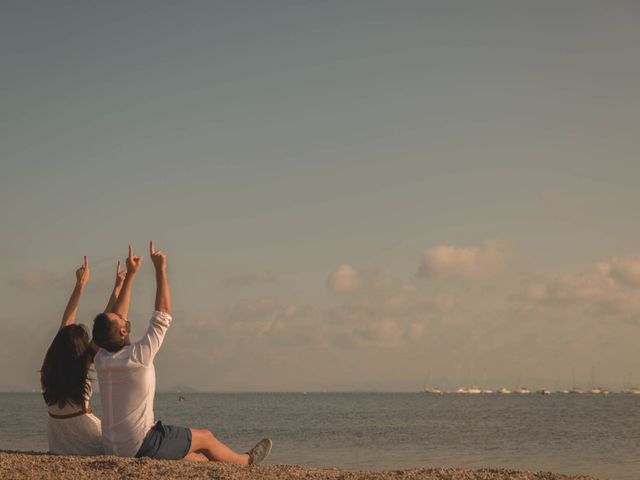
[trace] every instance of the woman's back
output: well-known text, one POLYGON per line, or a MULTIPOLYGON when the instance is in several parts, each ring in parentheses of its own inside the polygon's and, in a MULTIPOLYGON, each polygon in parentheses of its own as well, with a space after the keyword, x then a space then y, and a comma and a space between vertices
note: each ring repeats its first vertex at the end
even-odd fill
POLYGON ((50 452, 55 454, 72 455, 98 455, 103 453, 100 419, 94 416, 88 404, 92 394, 92 386, 88 374, 92 357, 89 348, 88 334, 82 325, 73 324, 61 328, 47 351, 41 371, 41 382, 44 400, 48 408, 48 440, 50 452))
POLYGON ((89 406, 89 401, 92 393, 90 380, 87 380, 88 388, 88 395, 83 406, 69 402, 61 409, 57 404, 48 406, 49 415, 47 428, 49 449, 51 453, 63 455, 102 455, 104 451, 102 441, 100 420, 94 415, 89 406))

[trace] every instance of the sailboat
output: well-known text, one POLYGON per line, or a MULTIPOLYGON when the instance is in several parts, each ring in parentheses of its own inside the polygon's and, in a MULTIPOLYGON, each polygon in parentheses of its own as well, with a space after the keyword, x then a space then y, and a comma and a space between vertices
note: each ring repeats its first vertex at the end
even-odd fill
POLYGON ((591 374, 591 388, 589 392, 591 394, 602 394, 603 390, 598 387, 594 387, 594 380, 595 376, 594 372, 594 368, 592 365, 591 374))
POLYGON ((575 370, 572 370, 572 382, 573 386, 569 391, 570 394, 582 394, 584 393, 583 390, 578 387, 574 386, 576 385, 575 378, 575 370))
POLYGON ((436 387, 432 387, 432 371, 430 367, 429 372, 429 385, 428 387, 425 380, 425 384, 423 388, 423 393, 425 393, 435 395, 440 395, 443 393, 440 389, 436 387))

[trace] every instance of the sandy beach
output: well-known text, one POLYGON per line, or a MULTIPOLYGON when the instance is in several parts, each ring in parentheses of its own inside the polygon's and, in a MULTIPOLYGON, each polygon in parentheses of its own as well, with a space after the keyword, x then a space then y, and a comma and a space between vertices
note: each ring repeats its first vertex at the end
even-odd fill
POLYGON ((164 461, 106 456, 93 457, 59 456, 36 452, 22 452, 0 451, 0 479, 51 479, 84 480, 88 478, 115 479, 213 479, 218 480, 249 479, 271 479, 275 480, 298 479, 360 480, 365 479, 388 480, 508 480, 594 480, 594 477, 578 475, 565 475, 548 472, 526 472, 491 468, 476 470, 449 468, 421 468, 387 471, 358 471, 335 469, 320 469, 303 467, 295 465, 267 465, 244 467, 214 463, 199 463, 176 461, 164 461))

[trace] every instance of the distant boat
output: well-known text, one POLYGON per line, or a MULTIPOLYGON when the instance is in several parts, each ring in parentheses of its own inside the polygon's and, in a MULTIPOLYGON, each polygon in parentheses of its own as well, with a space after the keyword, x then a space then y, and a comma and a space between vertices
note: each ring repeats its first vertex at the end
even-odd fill
POLYGON ((440 395, 443 393, 440 389, 436 387, 432 388, 425 387, 422 392, 427 394, 440 395))
POLYGON ((516 391, 516 393, 521 394, 530 394, 531 392, 528 388, 524 387, 519 387, 516 391))
POLYGON ((582 394, 584 393, 583 390, 577 387, 573 387, 569 392, 571 394, 582 394))
MULTIPOLYGON (((431 386, 427 387, 427 382, 425 378, 425 382, 422 391, 424 393, 436 395, 440 395, 443 393, 439 388, 435 387, 431 387, 431 386)), ((432 385, 432 370, 431 368, 429 369, 428 384, 432 385)))
POLYGON ((495 392, 491 389, 483 389, 482 392, 482 394, 492 394, 495 392))
POLYGON ((469 388, 468 387, 467 393, 470 394, 478 394, 482 393, 481 389, 477 386, 473 386, 469 388))
POLYGON ((542 388, 542 389, 537 390, 536 394, 537 393, 543 395, 550 395, 551 393, 551 391, 547 389, 542 388))
POLYGON ((591 374, 591 388, 589 392, 590 394, 594 394, 597 395, 602 394, 602 389, 596 386, 595 385, 595 370, 593 366, 592 365, 591 374))
POLYGON ((460 394, 467 394, 469 393, 467 388, 463 387, 458 387, 455 391, 455 393, 460 394))
POLYGON ((625 393, 630 394, 636 395, 640 395, 640 388, 636 387, 633 387, 625 391, 625 393))
POLYGON ((556 393, 563 394, 568 394, 571 392, 568 390, 564 389, 562 390, 558 390, 558 392, 556 393))
POLYGON ((512 393, 511 390, 508 389, 504 387, 503 387, 499 389, 498 388, 497 393, 502 394, 510 394, 512 393))

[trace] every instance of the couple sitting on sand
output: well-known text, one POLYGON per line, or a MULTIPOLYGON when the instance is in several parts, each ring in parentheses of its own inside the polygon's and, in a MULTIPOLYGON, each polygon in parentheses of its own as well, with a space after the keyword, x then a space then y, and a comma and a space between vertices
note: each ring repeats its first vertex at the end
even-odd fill
POLYGON ((172 320, 170 295, 166 267, 166 253, 156 250, 150 242, 150 256, 156 272, 155 309, 145 335, 135 343, 130 342, 130 323, 127 317, 133 281, 142 263, 143 256, 134 256, 130 245, 125 272, 121 272, 118 261, 116 284, 105 311, 94 318, 92 342, 84 326, 74 324, 81 293, 89 278, 89 268, 86 255, 83 266, 76 271, 77 282, 64 313, 60 329, 46 353, 41 372, 42 392, 49 411, 48 438, 51 453, 70 455, 110 455, 164 459, 182 459, 196 461, 218 461, 245 465, 261 463, 271 451, 271 440, 263 439, 249 452, 241 454, 235 452, 221 442, 208 430, 173 426, 154 421, 153 406, 156 380, 153 362, 172 320), (93 362, 99 381, 103 415, 102 424, 88 405, 93 390, 88 371, 93 362))

